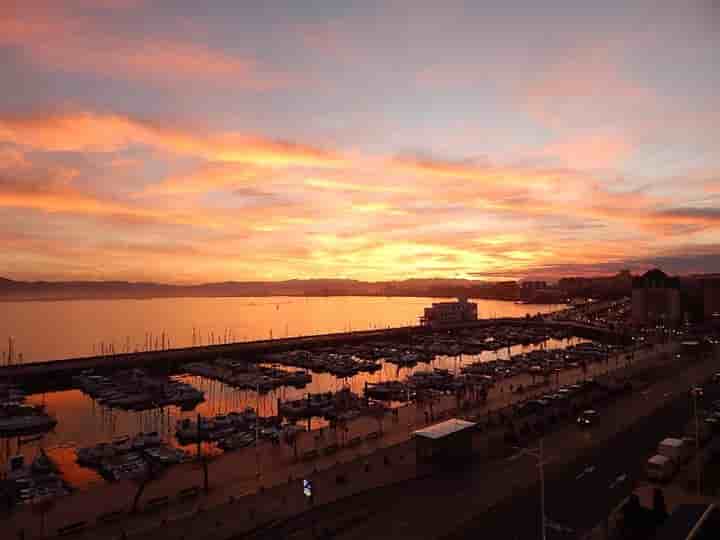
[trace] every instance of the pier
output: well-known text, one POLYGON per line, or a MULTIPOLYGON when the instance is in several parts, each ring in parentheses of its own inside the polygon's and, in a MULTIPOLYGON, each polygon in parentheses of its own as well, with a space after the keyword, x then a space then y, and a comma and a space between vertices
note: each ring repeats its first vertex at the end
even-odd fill
POLYGON ((498 318, 438 326, 413 326, 374 330, 367 330, 295 337, 200 346, 154 351, 147 351, 45 361, 0 367, 0 381, 11 381, 30 389, 62 387, 68 383, 71 377, 85 370, 115 370, 135 368, 143 368, 175 371, 184 363, 213 360, 219 357, 241 357, 254 359, 266 354, 309 348, 336 346, 375 340, 397 342, 410 339, 414 336, 438 332, 497 325, 542 326, 559 329, 565 329, 580 337, 618 344, 628 342, 626 334, 599 325, 546 318, 498 318))

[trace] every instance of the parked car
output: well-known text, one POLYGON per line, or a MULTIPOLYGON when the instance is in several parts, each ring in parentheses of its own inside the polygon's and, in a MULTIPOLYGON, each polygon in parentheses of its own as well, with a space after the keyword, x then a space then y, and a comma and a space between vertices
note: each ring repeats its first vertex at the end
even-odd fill
POLYGON ((648 459, 646 466, 646 472, 648 479, 663 482, 669 480, 674 474, 676 470, 675 462, 671 459, 663 455, 657 454, 648 459))
POLYGON ((597 411, 590 409, 583 411, 577 419, 577 424, 582 427, 588 427, 595 424, 599 418, 597 411))
POLYGON ((657 453, 670 459, 674 462, 676 466, 681 464, 688 460, 692 451, 689 445, 683 439, 675 438, 665 438, 658 444, 657 453))

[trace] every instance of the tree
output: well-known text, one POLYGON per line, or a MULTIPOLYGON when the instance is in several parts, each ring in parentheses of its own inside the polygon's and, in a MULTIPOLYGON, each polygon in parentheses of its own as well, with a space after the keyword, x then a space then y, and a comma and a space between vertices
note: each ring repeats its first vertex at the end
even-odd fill
POLYGON ((370 414, 375 418, 378 423, 379 432, 382 433, 383 431, 383 419, 385 415, 385 409, 383 405, 377 404, 370 407, 370 414))
POLYGON ((201 457, 201 463, 203 471, 203 488, 206 495, 209 491, 209 457, 204 453, 201 457))
POLYGON ((161 466, 150 460, 147 460, 144 474, 134 478, 134 480, 138 486, 138 489, 135 494, 133 501, 131 512, 136 513, 138 509, 139 502, 148 485, 156 480, 160 477, 163 470, 161 466))
POLYGON ((41 518, 41 532, 43 539, 46 535, 46 519, 47 513, 51 511, 54 506, 55 502, 52 498, 44 498, 33 502, 32 509, 33 513, 39 514, 41 518))
POLYGON ((298 447, 299 431, 293 427, 284 429, 283 436, 286 443, 293 448, 293 453, 295 461, 299 460, 298 459, 298 447))

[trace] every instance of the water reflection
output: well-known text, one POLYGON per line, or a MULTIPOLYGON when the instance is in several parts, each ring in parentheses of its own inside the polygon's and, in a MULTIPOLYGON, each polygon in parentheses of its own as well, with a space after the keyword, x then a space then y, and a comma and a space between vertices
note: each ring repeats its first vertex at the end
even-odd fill
MULTIPOLYGON (((21 453, 31 459, 37 455, 40 447, 45 448, 59 463, 67 481, 77 487, 86 487, 102 481, 96 473, 75 464, 74 448, 95 444, 122 435, 133 435, 139 432, 158 431, 166 442, 179 446, 173 435, 177 419, 194 417, 198 414, 210 416, 251 407, 259 410, 261 416, 274 416, 277 412, 278 400, 298 399, 309 393, 333 391, 346 387, 361 395, 366 382, 373 383, 390 380, 403 380, 413 372, 431 367, 447 369, 458 374, 461 367, 474 362, 507 358, 511 355, 528 352, 541 348, 563 348, 583 341, 576 338, 561 340, 550 339, 544 344, 520 345, 473 355, 464 354, 456 357, 438 356, 430 363, 420 363, 414 367, 401 367, 381 360, 381 369, 374 373, 361 373, 342 380, 327 373, 313 373, 313 381, 303 389, 282 387, 264 394, 259 394, 253 390, 240 390, 218 381, 188 374, 179 378, 205 392, 206 400, 190 412, 173 406, 140 412, 132 411, 112 410, 101 406, 77 389, 29 396, 28 403, 42 404, 59 420, 56 429, 37 440, 24 443, 22 438, 1 439, 0 462, 4 465, 10 456, 21 453)), ((324 426, 324 419, 311 419, 311 427, 324 426)), ((191 445, 183 448, 195 453, 196 447, 191 445)), ((204 446, 205 451, 214 450, 209 446, 204 446)))
MULTIPOLYGON (((262 298, 178 298, 135 300, 90 300, 43 302, 4 302, 0 315, 0 343, 6 344, 8 335, 14 337, 15 357, 21 352, 25 362, 94 355, 113 350, 117 353, 151 348, 176 347, 231 341, 252 340, 417 324, 424 308, 440 298, 375 297, 326 297, 320 298, 266 297, 262 298)), ((556 305, 523 305, 505 301, 475 300, 478 304, 479 317, 516 317, 559 309, 556 305)))

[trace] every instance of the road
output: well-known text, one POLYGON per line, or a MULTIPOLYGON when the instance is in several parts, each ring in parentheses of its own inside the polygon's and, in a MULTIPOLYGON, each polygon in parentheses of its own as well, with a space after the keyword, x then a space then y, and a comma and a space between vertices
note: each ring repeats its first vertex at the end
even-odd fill
MULTIPOLYGON (((546 468, 546 509, 549 520, 565 528, 585 532, 601 522, 633 489, 635 480, 643 479, 645 461, 653 453, 660 439, 666 436, 681 434, 691 415, 691 401, 686 393, 678 393, 674 399, 631 429, 622 432, 569 464, 558 467, 551 464, 546 468)), ((464 525, 456 532, 446 536, 445 540, 454 540, 479 537, 480 533, 492 538, 503 538, 533 539, 540 538, 539 482, 530 488, 497 506, 493 510, 464 525)), ((705 400, 709 402, 720 397, 720 385, 706 386, 705 400)), ((560 539, 575 538, 575 535, 561 532, 552 527, 548 532, 548 539, 560 539)))
MULTIPOLYGON (((534 458, 518 455, 490 466, 484 464, 419 480, 350 498, 309 513, 273 529, 258 533, 251 538, 264 539, 286 538, 299 540, 320 537, 350 539, 373 538, 444 538, 449 540, 478 537, 532 539, 540 538, 539 485, 537 467, 534 458)), ((601 521, 632 489, 634 480, 642 479, 644 463, 662 437, 680 434, 690 415, 690 401, 685 390, 698 380, 700 368, 695 367, 654 385, 646 392, 639 392, 601 409, 601 423, 589 430, 568 426, 546 437, 546 452, 551 463, 546 467, 547 513, 553 521, 576 531, 587 531, 601 521)), ((720 398, 720 388, 709 388, 705 400, 720 398)), ((549 538, 572 538, 576 536, 551 531, 549 538)), ((704 366, 703 373, 707 375, 709 366, 704 366)))

